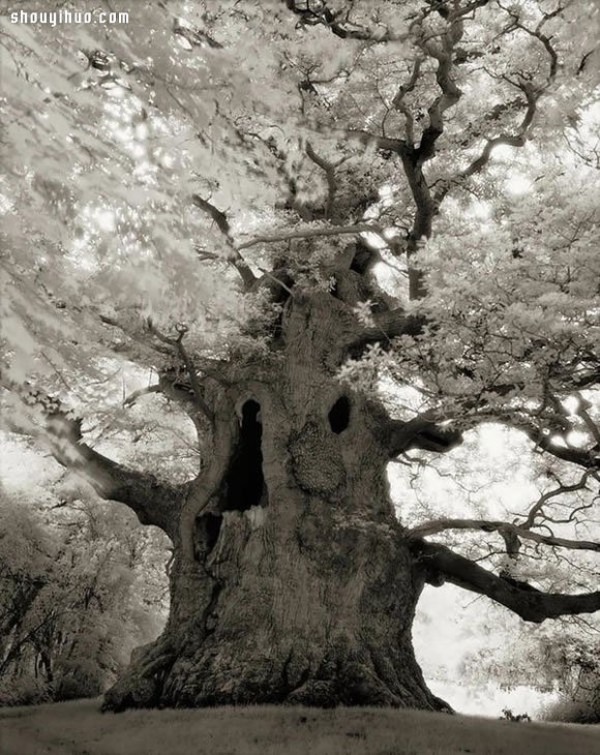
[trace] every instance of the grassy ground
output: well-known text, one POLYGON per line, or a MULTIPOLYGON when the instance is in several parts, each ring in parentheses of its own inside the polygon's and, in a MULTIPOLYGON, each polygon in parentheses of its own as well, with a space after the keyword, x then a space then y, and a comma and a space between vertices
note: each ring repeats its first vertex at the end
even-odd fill
POLYGON ((484 755, 600 755, 600 731, 599 727, 530 723, 519 723, 441 714, 361 708, 328 710, 264 707, 191 710, 134 711, 118 715, 100 714, 98 700, 0 710, 0 754, 5 755, 450 755, 461 753, 484 755))

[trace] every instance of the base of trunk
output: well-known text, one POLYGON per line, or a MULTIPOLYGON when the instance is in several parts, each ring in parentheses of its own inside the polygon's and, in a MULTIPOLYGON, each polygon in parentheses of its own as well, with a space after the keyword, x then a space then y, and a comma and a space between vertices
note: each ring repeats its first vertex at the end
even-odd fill
POLYGON ((299 652, 292 651, 283 659, 259 654, 245 661, 228 655, 225 648, 204 648, 192 656, 179 655, 169 640, 161 639, 137 653, 126 673, 105 695, 103 710, 118 712, 130 708, 161 707, 208 707, 222 705, 288 704, 327 708, 339 706, 380 706, 452 712, 450 706, 428 690, 411 650, 392 652, 380 648, 351 651, 340 642, 336 647, 331 647, 315 669, 299 652))
POLYGON ((265 511, 229 512, 223 517, 217 541, 206 558, 201 545, 209 530, 198 521, 198 561, 191 563, 176 558, 172 578, 170 619, 162 638, 137 652, 124 676, 106 695, 104 709, 121 710, 130 707, 195 707, 281 703, 330 707, 340 705, 407 707, 429 710, 448 710, 448 706, 428 690, 412 649, 411 626, 421 585, 406 544, 396 537, 392 527, 333 520, 324 503, 311 503, 318 516, 300 517, 291 509, 292 526, 285 527, 284 514, 268 516, 265 511), (283 539, 279 533, 287 529, 294 536, 283 539))

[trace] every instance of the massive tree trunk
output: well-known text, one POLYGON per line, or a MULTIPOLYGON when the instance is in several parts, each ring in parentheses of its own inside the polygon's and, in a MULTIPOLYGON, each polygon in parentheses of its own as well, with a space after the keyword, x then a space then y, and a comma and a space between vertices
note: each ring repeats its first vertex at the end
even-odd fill
POLYGON ((501 529, 501 523, 436 521, 410 530, 398 523, 389 496, 386 469, 389 460, 410 447, 445 452, 461 441, 460 431, 436 424, 438 418, 428 410, 407 421, 390 419, 380 402, 339 382, 337 374, 346 356, 359 353, 368 343, 419 330, 423 323, 382 301, 352 252, 335 268, 332 291, 304 290, 276 270, 256 283, 287 292, 280 319, 273 324, 268 350, 241 353, 226 363, 194 361, 183 344, 185 328, 173 339, 149 326, 156 339, 178 355, 183 369, 163 374, 157 388, 183 403, 201 433, 210 426, 209 448, 198 477, 181 486, 162 483, 153 476, 127 469, 82 443, 80 422, 63 411, 57 402, 42 396, 53 453, 60 462, 84 472, 102 496, 130 505, 142 523, 160 526, 173 542, 170 616, 162 637, 134 654, 130 667, 105 697, 105 709, 151 706, 191 706, 281 702, 327 706, 339 704, 406 706, 432 710, 448 709, 427 688, 412 649, 411 630, 416 604, 425 581, 438 585, 445 580, 494 599, 529 622, 600 610, 600 592, 569 595, 547 593, 494 573, 441 545, 422 539, 443 525, 501 529), (372 323, 359 322, 354 305, 371 300, 372 323))
POLYGON ((238 366, 234 383, 206 395, 215 430, 212 459, 198 479, 189 485, 174 538, 175 555, 171 573, 171 609, 167 626, 160 640, 136 653, 126 674, 106 695, 105 708, 116 710, 134 706, 191 706, 282 702, 317 705, 383 705, 441 709, 446 705, 428 690, 412 649, 411 626, 423 580, 394 515, 386 475, 390 438, 381 425, 381 408, 344 388, 334 374, 356 330, 356 319, 349 306, 325 292, 291 298, 286 305, 277 349, 257 367, 238 366))

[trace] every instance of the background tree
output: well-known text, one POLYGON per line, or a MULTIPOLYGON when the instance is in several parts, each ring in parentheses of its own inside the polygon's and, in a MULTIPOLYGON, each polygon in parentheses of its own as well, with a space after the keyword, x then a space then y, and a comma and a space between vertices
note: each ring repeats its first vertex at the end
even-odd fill
POLYGON ((9 9, 2 38, 7 104, 5 166, 4 337, 8 345, 4 383, 12 426, 45 439, 58 461, 85 476, 101 496, 129 505, 143 523, 160 527, 173 542, 170 619, 160 640, 143 650, 106 697, 106 707, 285 701, 312 704, 378 704, 438 709, 446 706, 427 689, 411 648, 414 608, 424 584, 448 581, 491 598, 530 622, 600 609, 600 592, 569 593, 530 585, 519 570, 528 547, 598 552, 599 542, 577 537, 577 510, 556 516, 558 496, 597 485, 600 448, 596 391, 599 369, 596 136, 598 10, 593 3, 474 0, 439 2, 231 2, 137 6, 128 25, 25 25, 9 9), (437 515, 418 520, 390 501, 387 465, 411 452, 449 453, 485 422, 518 428, 538 455, 570 464, 568 473, 547 472, 555 486, 510 519, 437 515), (197 467, 170 478, 161 464, 150 473, 112 454, 103 432, 141 404, 152 426, 178 406, 182 437, 198 434, 197 467), (122 377, 148 369, 147 384, 121 396, 121 410, 98 397, 115 368, 122 377), (499 569, 481 567, 468 542, 478 532, 480 547, 501 544, 505 557, 499 569), (467 533, 465 550, 430 539, 446 533, 467 533))
POLYGON ((78 491, 77 505, 70 506, 67 498, 49 495, 51 503, 38 501, 35 508, 14 496, 4 495, 0 505, 0 519, 3 535, 0 541, 0 619, 2 630, 0 649, 0 705, 14 705, 99 695, 116 677, 116 673, 125 666, 134 647, 155 637, 161 626, 160 596, 166 586, 166 576, 161 569, 164 545, 157 530, 148 530, 142 537, 125 509, 116 513, 98 505, 78 484, 62 485, 62 493, 78 491), (154 572, 154 563, 158 559, 159 570, 154 572))

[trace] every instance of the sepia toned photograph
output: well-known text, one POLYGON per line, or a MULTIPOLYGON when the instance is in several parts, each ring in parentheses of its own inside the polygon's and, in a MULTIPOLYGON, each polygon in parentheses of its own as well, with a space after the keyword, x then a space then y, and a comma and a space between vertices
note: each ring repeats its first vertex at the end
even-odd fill
POLYGON ((0 755, 594 755, 600 747, 600 1, 584 0, 0 0, 0 755))

